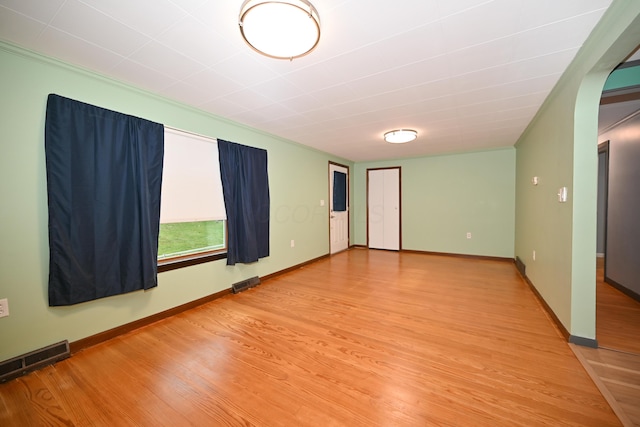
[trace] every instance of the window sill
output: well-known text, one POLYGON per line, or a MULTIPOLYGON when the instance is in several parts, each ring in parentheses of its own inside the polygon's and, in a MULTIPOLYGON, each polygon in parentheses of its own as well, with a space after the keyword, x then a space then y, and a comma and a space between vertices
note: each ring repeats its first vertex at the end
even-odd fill
POLYGON ((157 271, 160 272, 168 271, 190 266, 227 258, 227 251, 221 252, 201 254, 185 257, 163 260, 158 262, 157 271))

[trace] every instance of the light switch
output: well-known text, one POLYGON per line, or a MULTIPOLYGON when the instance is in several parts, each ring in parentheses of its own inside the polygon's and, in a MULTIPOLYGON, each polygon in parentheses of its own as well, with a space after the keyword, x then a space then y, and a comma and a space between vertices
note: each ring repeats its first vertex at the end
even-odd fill
POLYGON ((567 200, 568 194, 567 187, 561 187, 558 192, 558 201, 562 203, 566 202, 567 200))

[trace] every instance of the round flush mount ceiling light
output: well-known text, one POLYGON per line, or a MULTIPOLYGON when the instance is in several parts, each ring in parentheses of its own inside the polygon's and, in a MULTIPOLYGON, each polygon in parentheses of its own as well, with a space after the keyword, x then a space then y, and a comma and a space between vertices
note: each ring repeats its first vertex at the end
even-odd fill
POLYGON ((305 55, 312 51, 318 44, 320 37, 320 21, 318 13, 314 6, 306 0, 246 0, 242 5, 239 16, 239 26, 242 36, 249 46, 259 53, 272 58, 292 60, 305 55))
POLYGON ((417 138, 417 131, 408 129, 399 129, 397 130, 389 131, 384 134, 384 138, 386 142, 391 143, 404 143, 412 141, 417 138))

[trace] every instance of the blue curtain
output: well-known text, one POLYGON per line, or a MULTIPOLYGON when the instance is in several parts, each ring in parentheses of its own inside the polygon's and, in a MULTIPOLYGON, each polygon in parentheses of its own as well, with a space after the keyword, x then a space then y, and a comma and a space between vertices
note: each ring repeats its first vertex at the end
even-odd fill
POLYGON ((218 139, 220 169, 223 193, 227 216, 228 238, 227 265, 234 265, 238 263, 251 263, 269 255, 269 234, 270 202, 267 167, 267 151, 218 139))
POLYGON ((45 145, 49 218, 50 269, 49 276, 49 304, 53 306, 68 305, 157 286, 157 251, 164 142, 163 125, 51 94, 48 98, 45 127, 45 145))
POLYGON ((338 171, 334 171, 333 184, 333 211, 339 211, 337 212, 346 211, 347 206, 346 199, 347 191, 346 174, 338 171))

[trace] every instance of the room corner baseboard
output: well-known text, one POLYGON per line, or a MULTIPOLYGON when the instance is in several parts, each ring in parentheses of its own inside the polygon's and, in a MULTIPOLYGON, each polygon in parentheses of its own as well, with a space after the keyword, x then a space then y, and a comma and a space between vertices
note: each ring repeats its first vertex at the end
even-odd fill
POLYGON ((175 307, 155 314, 123 325, 99 333, 70 343, 69 346, 72 355, 87 348, 148 325, 204 304, 231 293, 231 288, 230 288, 207 296, 175 307))
POLYGON ((295 270, 318 261, 322 259, 330 257, 330 254, 325 254, 307 261, 276 272, 260 277, 261 281, 263 282, 268 280, 279 276, 295 270))
POLYGON ((640 294, 637 293, 606 276, 604 278, 604 282, 618 290, 629 297, 639 302, 640 302, 640 294))
POLYGON ((443 252, 425 251, 419 250, 401 249, 400 252, 407 253, 422 254, 440 256, 444 256, 460 258, 482 260, 486 260, 506 262, 514 262, 514 258, 481 255, 463 254, 443 252))
POLYGON ((564 339, 568 342, 570 342, 570 338, 571 336, 569 332, 562 323, 551 308, 544 299, 537 289, 526 275, 521 275, 524 281, 525 281, 536 297, 536 298, 546 313, 555 325, 557 330, 564 339))
MULTIPOLYGON (((229 288, 218 292, 164 311, 108 330, 73 342, 69 344, 71 355, 90 347, 145 326, 194 308, 207 303, 224 296, 232 293, 232 289, 229 288)), ((299 268, 329 256, 329 253, 308 261, 268 275, 259 278, 261 282, 299 268)))
POLYGON ((596 339, 594 339, 586 338, 578 336, 570 335, 569 338, 569 343, 591 348, 598 348, 598 343, 596 339))
MULTIPOLYGON (((108 330, 70 343, 71 355, 100 343, 130 332, 139 328, 149 325, 158 321, 192 309, 222 297, 231 293, 233 289, 229 288, 204 297, 152 315, 108 330)), ((261 282, 307 265, 329 256, 330 255, 326 254, 308 261, 275 273, 269 274, 260 278, 261 282)))
POLYGON ((542 296, 537 289, 526 275, 526 266, 520 258, 516 256, 516 257, 513 261, 521 277, 531 290, 551 321, 555 324, 557 330, 564 339, 569 342, 571 335, 542 296))
POLYGON ((583 337, 571 335, 561 322, 530 280, 525 273, 526 267, 519 257, 515 257, 515 264, 522 278, 528 285, 536 297, 537 299, 553 322, 563 337, 570 343, 586 347, 594 348, 598 348, 598 343, 596 339, 585 338, 583 337))
POLYGON ((517 269, 521 276, 524 278, 526 277, 526 266, 522 260, 518 257, 516 256, 515 260, 514 261, 517 269))

